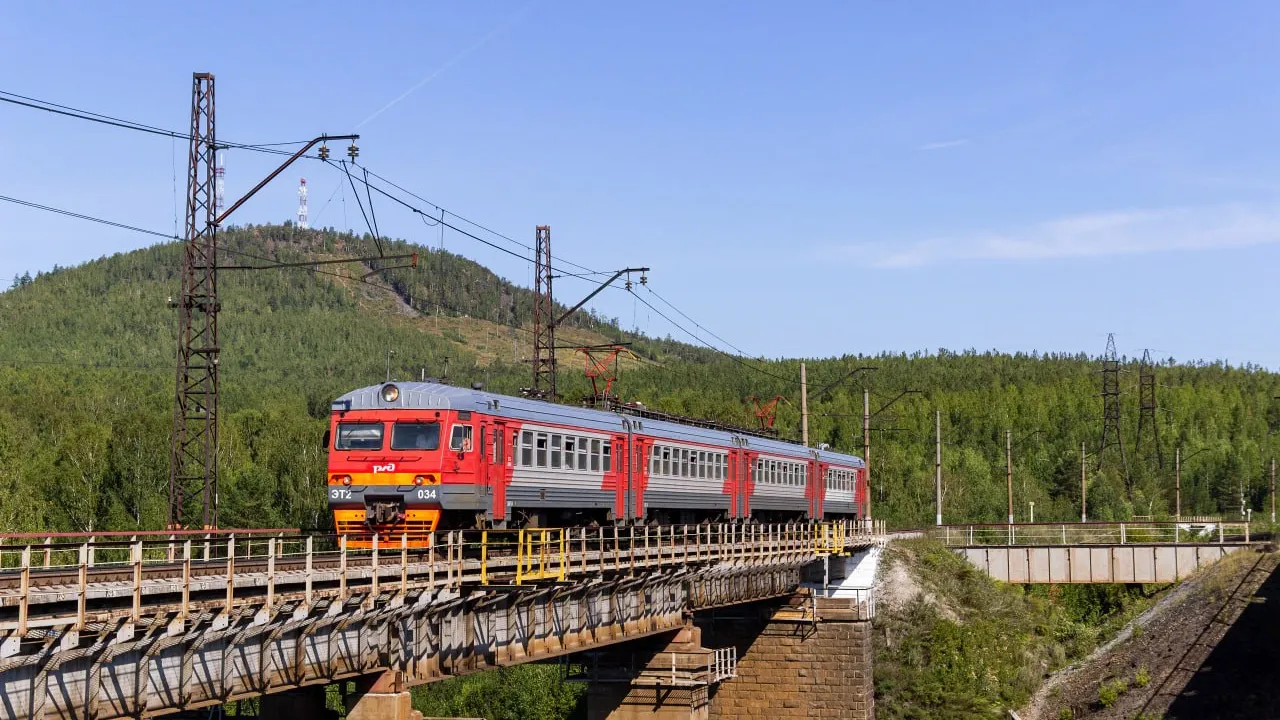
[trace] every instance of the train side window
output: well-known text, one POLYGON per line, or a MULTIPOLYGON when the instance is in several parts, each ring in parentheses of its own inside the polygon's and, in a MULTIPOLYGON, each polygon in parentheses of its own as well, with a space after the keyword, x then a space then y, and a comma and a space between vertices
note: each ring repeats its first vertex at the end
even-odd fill
POLYGON ((598 439, 592 439, 590 448, 591 456, 591 472, 600 472, 601 441, 598 439))
POLYGON ((611 454, 611 443, 606 442, 602 444, 602 464, 604 473, 611 472, 612 467, 611 454))
POLYGON ((584 471, 588 469, 589 442, 589 438, 578 438, 578 459, 577 468, 584 471))
POLYGON ((547 447, 548 437, 546 433, 537 433, 536 440, 536 467, 543 468, 547 467, 547 447))
POLYGON ((459 452, 469 452, 472 448, 472 426, 468 425, 453 425, 450 443, 450 449, 459 452))
POLYGON ((499 429, 495 429, 493 436, 492 459, 495 464, 501 465, 505 463, 505 440, 504 433, 499 429))
POLYGON ((558 434, 551 434, 551 450, 550 459, 551 457, 550 467, 554 469, 559 469, 562 465, 562 447, 563 437, 558 434))
POLYGON ((521 436, 520 447, 520 462, 522 466, 527 467, 534 466, 533 457, 534 444, 532 431, 523 431, 521 436))
POLYGON ((659 447, 655 445, 651 445, 649 448, 649 471, 650 475, 657 475, 660 467, 660 456, 659 447))
POLYGON ((668 476, 672 474, 671 467, 671 449, 665 446, 661 449, 662 457, 662 474, 668 476))
POLYGON ((576 451, 577 447, 576 438, 572 436, 566 436, 564 439, 564 467, 571 470, 576 468, 576 451))

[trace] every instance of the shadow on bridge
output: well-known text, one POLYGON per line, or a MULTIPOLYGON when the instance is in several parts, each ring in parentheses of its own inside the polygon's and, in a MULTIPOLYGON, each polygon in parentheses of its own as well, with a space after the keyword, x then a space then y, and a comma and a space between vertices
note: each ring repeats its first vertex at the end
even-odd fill
POLYGON ((1247 575, 1216 617, 1184 655, 1177 668, 1170 680, 1186 678, 1185 686, 1164 688, 1166 692, 1177 693, 1164 716, 1168 720, 1187 720, 1195 718, 1242 719, 1280 718, 1280 571, 1274 558, 1261 556, 1253 572, 1247 575), (1258 584, 1257 573, 1266 573, 1265 579, 1258 584), (1230 623, 1238 610, 1238 617, 1230 623))

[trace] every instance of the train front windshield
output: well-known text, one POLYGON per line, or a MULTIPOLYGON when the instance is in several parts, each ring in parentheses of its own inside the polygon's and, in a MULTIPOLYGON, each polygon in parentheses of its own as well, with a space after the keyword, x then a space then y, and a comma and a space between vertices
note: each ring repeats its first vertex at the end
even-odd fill
POLYGON ((393 424, 391 450, 435 450, 439 448, 440 440, 440 424, 435 422, 423 423, 406 423, 402 422, 393 424))

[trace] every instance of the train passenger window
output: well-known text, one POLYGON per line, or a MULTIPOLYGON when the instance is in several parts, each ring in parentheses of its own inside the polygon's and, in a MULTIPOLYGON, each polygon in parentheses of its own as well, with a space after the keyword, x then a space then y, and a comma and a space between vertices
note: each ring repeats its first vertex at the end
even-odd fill
POLYGON ((564 438, 564 467, 571 470, 576 468, 576 464, 575 458, 576 456, 576 437, 569 436, 564 438))
POLYGON ((601 441, 598 438, 591 441, 591 472, 600 472, 601 441))
POLYGON ((392 426, 391 449, 396 450, 437 450, 440 442, 440 424, 435 422, 425 423, 417 423, 397 422, 392 426))
POLYGON ((602 463, 604 472, 611 472, 612 467, 611 456, 611 445, 608 441, 602 444, 602 454, 603 458, 602 463))
POLYGON ((660 453, 659 446, 654 445, 649 447, 649 471, 650 475, 658 475, 660 468, 660 453))
POLYGON ((578 457, 577 468, 580 470, 588 470, 588 444, 589 442, 587 438, 579 438, 577 443, 578 451, 578 457))
POLYGON ((563 439, 561 435, 557 434, 551 434, 551 452, 550 456, 551 460, 550 467, 554 469, 559 469, 562 465, 562 445, 563 439))
POLYGON ((337 437, 335 443, 335 450, 378 450, 382 449, 383 429, 382 423, 339 423, 337 437))
POLYGON ((452 431, 450 442, 450 449, 459 452, 470 452, 472 448, 472 426, 468 425, 454 425, 452 431))
POLYGON ((520 447, 520 464, 525 467, 531 467, 534 465, 533 460, 533 454, 534 444, 532 431, 523 431, 521 436, 520 447))
POLYGON ((662 475, 672 475, 671 462, 671 449, 664 446, 662 449, 662 475))
POLYGON ((690 474, 689 469, 689 451, 686 449, 681 449, 680 453, 681 457, 681 466, 680 475, 683 477, 689 477, 690 474))
POLYGON ((547 447, 548 437, 546 433, 537 433, 536 440, 536 467, 543 468, 547 467, 547 447))

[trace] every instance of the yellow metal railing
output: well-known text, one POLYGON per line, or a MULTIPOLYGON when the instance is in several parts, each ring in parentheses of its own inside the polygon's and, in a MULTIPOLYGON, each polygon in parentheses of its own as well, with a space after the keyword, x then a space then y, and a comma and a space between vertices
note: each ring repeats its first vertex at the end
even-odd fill
POLYGON ((845 550, 845 528, 843 523, 819 523, 814 526, 814 546, 815 552, 820 553, 838 554, 845 550))
POLYGON ((549 579, 564 581, 566 576, 567 559, 567 549, 566 534, 564 528, 534 528, 520 530, 516 577, 516 584, 519 585, 526 581, 549 579))

